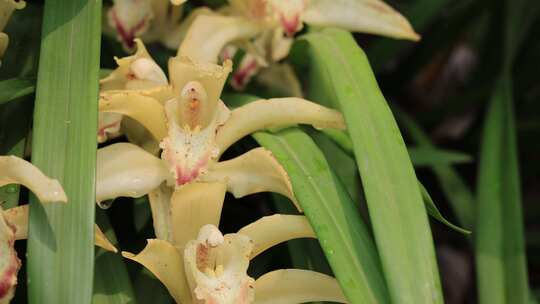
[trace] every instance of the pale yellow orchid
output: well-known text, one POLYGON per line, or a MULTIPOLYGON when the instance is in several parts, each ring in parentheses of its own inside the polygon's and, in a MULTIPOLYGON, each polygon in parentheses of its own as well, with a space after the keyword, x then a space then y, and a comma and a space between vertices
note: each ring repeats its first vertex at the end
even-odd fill
POLYGON ((158 41, 169 47, 176 48, 179 42, 178 38, 180 27, 180 21, 182 17, 182 9, 181 5, 187 0, 114 0, 113 5, 107 12, 108 25, 115 30, 118 39, 127 50, 132 50, 135 46, 134 39, 138 37, 144 37, 144 40, 148 42, 158 41))
MULTIPOLYGON (((6 210, 0 209, 0 303, 9 303, 14 293, 15 287, 17 283, 17 274, 21 264, 14 248, 14 241, 27 238, 28 232, 28 205, 24 205, 6 210)), ((51 202, 57 202, 66 203, 67 199, 66 195, 59 182, 46 176, 37 168, 30 163, 22 159, 12 156, 0 156, 0 186, 11 184, 22 184, 33 192, 42 203, 51 202)), ((96 245, 110 251, 116 251, 113 245, 109 243, 106 238, 96 225, 95 227, 96 245)))
MULTIPOLYGON (((165 180, 169 186, 176 188, 196 181, 220 181, 226 184, 228 190, 238 197, 261 191, 275 191, 291 197, 290 184, 286 174, 268 150, 260 148, 228 161, 218 162, 222 153, 235 142, 245 136, 258 130, 292 125, 298 123, 311 124, 319 128, 345 128, 341 113, 300 98, 284 98, 255 101, 231 112, 220 99, 221 92, 231 68, 230 60, 222 66, 216 64, 194 62, 188 57, 174 57, 169 60, 170 84, 154 86, 155 82, 150 88, 137 90, 108 90, 100 93, 99 112, 119 113, 137 121, 149 131, 163 150, 160 159, 131 144, 124 143, 108 146, 98 151, 98 161, 97 198, 98 202, 121 196, 139 197, 155 189, 165 180)), ((132 70, 121 65, 102 85, 126 81, 144 81, 146 76, 129 77, 132 70)), ((148 57, 135 56, 125 62, 133 64, 148 57)), ((153 68, 146 70, 149 75, 162 74, 153 70, 158 66, 147 64, 153 68)))
POLYGON ((7 24, 12 14, 16 10, 23 9, 26 5, 25 1, 19 0, 21 1, 13 0, 0 0, 0 59, 2 58, 8 46, 9 41, 9 37, 6 33, 2 32, 7 24))
POLYGON ((346 303, 346 300, 337 282, 334 278, 316 272, 297 269, 278 270, 266 274, 255 280, 246 274, 251 259, 276 244, 297 238, 316 237, 306 217, 293 215, 276 215, 265 217, 243 228, 237 233, 223 235, 218 229, 219 220, 224 197, 224 185, 220 183, 194 183, 186 186, 176 191, 172 197, 169 212, 169 234, 166 239, 151 239, 143 251, 136 255, 123 251, 123 256, 141 264, 153 273, 165 286, 176 301, 183 304, 200 303, 226 304, 233 303, 301 303, 311 301, 330 301, 346 303))
MULTIPOLYGON (((303 23, 315 26, 333 26, 356 32, 375 34, 399 39, 418 40, 419 36, 404 17, 388 5, 379 0, 233 0, 229 0, 230 7, 221 10, 223 15, 219 15, 199 17, 200 21, 196 20, 188 33, 192 37, 199 37, 197 49, 201 50, 208 46, 214 49, 216 44, 220 45, 219 52, 226 44, 235 43, 221 54, 223 59, 232 58, 238 47, 244 49, 248 55, 244 56, 238 70, 234 74, 230 84, 237 88, 242 88, 260 69, 280 60, 287 56, 293 41, 294 34, 303 28, 303 23)), ((202 58, 191 57, 197 60, 201 59, 215 62, 216 58, 213 53, 207 56, 208 52, 202 52, 202 58)), ((186 48, 179 53, 186 53, 186 48)))

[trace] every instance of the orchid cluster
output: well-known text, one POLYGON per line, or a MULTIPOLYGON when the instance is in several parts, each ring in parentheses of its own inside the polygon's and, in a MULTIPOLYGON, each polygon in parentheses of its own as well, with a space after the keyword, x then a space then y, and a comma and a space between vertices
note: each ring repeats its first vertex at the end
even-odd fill
MULTIPOLYGON (((28 205, 23 205, 5 210, 0 207, 0 257, 0 299, 0 303, 9 303, 14 294, 16 283, 17 285, 17 276, 21 263, 14 248, 14 241, 28 238, 28 205)), ((40 202, 45 203, 53 202, 66 203, 68 199, 62 187, 58 181, 47 177, 37 168, 30 163, 14 156, 0 156, 0 186, 11 184, 21 184, 28 188, 36 195, 40 202)), ((115 248, 107 239, 98 227, 99 226, 95 226, 95 244, 109 251, 117 252, 115 248)))
MULTIPOLYGON (((399 39, 418 40, 419 36, 404 17, 384 2, 379 0, 229 0, 228 4, 216 11, 205 8, 194 9, 182 22, 179 7, 171 6, 167 0, 117 0, 109 11, 110 21, 109 25, 115 28, 118 36, 126 48, 131 49, 133 45, 132 41, 134 37, 140 37, 146 42, 161 41, 167 48, 176 49, 186 37, 188 28, 194 28, 199 31, 193 34, 207 39, 208 43, 223 44, 224 48, 219 50, 222 60, 232 59, 240 48, 245 53, 231 79, 231 85, 237 89, 243 89, 253 77, 261 72, 260 82, 278 87, 283 78, 297 80, 289 66, 279 62, 287 56, 294 40, 294 35, 303 29, 304 23, 314 27, 333 26, 356 32, 375 34, 399 39), (195 26, 190 27, 193 22, 199 23, 195 26)), ((288 90, 299 97, 301 92, 288 90)))
POLYGON ((0 0, 0 59, 2 58, 8 46, 9 41, 9 37, 6 33, 2 32, 7 24, 11 16, 15 10, 19 10, 24 8, 26 4, 25 1, 9 0, 0 0))
MULTIPOLYGON (((230 160, 220 161, 221 155, 236 141, 258 130, 273 129, 299 124, 308 124, 318 128, 346 128, 341 113, 297 97, 258 100, 233 110, 228 109, 220 97, 228 76, 232 69, 231 59, 217 65, 217 58, 229 36, 219 41, 198 37, 200 23, 207 28, 202 14, 191 24, 176 57, 170 58, 168 65, 168 78, 147 51, 141 40, 134 40, 137 50, 134 55, 117 60, 118 68, 102 81, 99 100, 100 120, 98 139, 102 141, 120 134, 126 134, 130 142, 112 144, 98 150, 96 196, 98 204, 117 197, 138 197, 148 194, 156 239, 151 239, 143 251, 138 254, 123 252, 123 256, 142 264, 159 278, 178 303, 296 303, 319 300, 347 302, 334 278, 308 270, 281 270, 269 273, 256 280, 246 275, 250 260, 271 246, 295 238, 316 237, 304 216, 278 215, 263 218, 235 233, 223 235, 218 229, 225 192, 230 192, 237 198, 259 192, 268 191, 282 194, 296 202, 288 175, 271 153, 263 148, 257 148, 230 160)), ((218 17, 223 19, 212 19, 227 22, 230 17, 218 17)))

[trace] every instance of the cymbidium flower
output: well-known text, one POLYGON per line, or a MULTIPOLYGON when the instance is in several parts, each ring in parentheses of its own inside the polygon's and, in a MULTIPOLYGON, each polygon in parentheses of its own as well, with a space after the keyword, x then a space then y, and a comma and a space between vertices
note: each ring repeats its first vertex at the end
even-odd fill
MULTIPOLYGON (((181 5, 187 0, 114 0, 113 5, 107 12, 108 25, 115 30, 118 39, 127 50, 132 50, 135 46, 134 39, 138 37, 144 37, 147 42, 159 41, 168 46, 178 42, 171 42, 171 40, 176 41, 180 24, 182 13, 181 5)), ((171 47, 176 48, 178 44, 171 47)))
POLYGON ((247 275, 247 270, 251 259, 276 244, 297 238, 315 237, 310 225, 305 217, 293 215, 276 215, 265 217, 243 228, 236 233, 223 235, 217 228, 224 196, 219 188, 224 186, 219 183, 210 183, 206 185, 200 183, 189 185, 181 189, 187 193, 173 195, 170 211, 171 236, 169 240, 151 239, 143 251, 136 255, 123 251, 123 256, 142 264, 162 282, 176 301, 183 304, 200 303, 226 304, 233 303, 302 303, 312 301, 330 301, 347 303, 338 284, 334 278, 316 272, 297 269, 278 270, 266 274, 255 280, 247 275), (208 191, 201 196, 196 188, 203 188, 208 191))
POLYGON ((2 32, 4 29, 12 14, 15 10, 24 8, 26 4, 23 0, 17 1, 19 0, 0 0, 0 59, 2 58, 7 48, 9 41, 8 35, 2 32))
MULTIPOLYGON (((188 57, 174 57, 169 60, 170 84, 139 90, 115 90, 105 91, 100 94, 100 111, 118 113, 128 116, 143 125, 159 143, 163 151, 160 159, 133 144, 121 142, 98 150, 97 181, 97 202, 121 196, 138 197, 151 192, 150 201, 154 212, 154 223, 157 235, 167 235, 160 228, 167 217, 167 208, 171 193, 188 184, 199 182, 219 182, 224 184, 226 189, 237 197, 263 191, 277 192, 294 199, 287 174, 269 152, 261 147, 230 160, 218 161, 223 152, 236 141, 249 134, 262 129, 281 127, 302 123, 311 124, 319 128, 345 128, 342 115, 338 112, 300 98, 284 98, 256 101, 231 111, 224 104, 220 99, 221 92, 231 68, 231 61, 226 61, 223 66, 211 63, 194 62, 188 57), (167 184, 160 187, 163 182, 167 184)), ((151 75, 156 71, 149 69, 151 75)))
MULTIPOLYGON (((24 205, 6 210, 0 209, 0 303, 8 303, 12 297, 17 283, 17 275, 20 265, 20 261, 17 256, 14 246, 15 240, 23 239, 27 238, 28 230, 28 205, 24 205)), ((0 156, 0 186, 11 184, 21 184, 30 189, 42 203, 51 202, 58 202, 67 203, 67 197, 58 181, 47 177, 37 168, 30 163, 22 159, 12 156, 0 156)), ((116 251, 113 245, 109 243, 97 226, 95 226, 96 244, 97 245, 111 251, 116 251)))
POLYGON ((303 23, 316 26, 333 26, 356 32, 375 34, 400 39, 418 40, 419 36, 404 17, 392 8, 380 0, 271 0, 229 0, 230 7, 221 11, 227 15, 206 15, 198 17, 194 22, 187 34, 186 39, 191 39, 193 44, 184 42, 179 54, 187 54, 196 60, 216 62, 217 57, 213 52, 201 51, 199 56, 195 53, 208 47, 214 50, 222 51, 223 47, 230 43, 234 43, 234 47, 225 51, 221 56, 225 58, 234 56, 235 47, 243 48, 247 54, 243 59, 232 80, 232 85, 238 88, 243 87, 258 70, 282 59, 288 55, 294 34, 303 28, 303 23))

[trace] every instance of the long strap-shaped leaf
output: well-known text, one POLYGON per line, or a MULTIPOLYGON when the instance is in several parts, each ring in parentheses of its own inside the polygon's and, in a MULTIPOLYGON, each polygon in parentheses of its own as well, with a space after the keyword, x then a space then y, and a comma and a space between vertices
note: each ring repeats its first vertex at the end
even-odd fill
POLYGON ((59 180, 65 189, 69 203, 62 205, 54 203, 43 207, 38 204, 35 198, 31 199, 28 250, 28 294, 30 303, 90 303, 92 298, 94 255, 94 233, 95 178, 98 82, 101 26, 101 0, 46 0, 44 10, 43 28, 34 117, 33 162, 48 175, 59 180))
POLYGON ((500 83, 492 98, 484 127, 484 133, 482 142, 478 183, 478 209, 475 228, 476 233, 475 246, 479 295, 479 303, 528 303, 528 287, 524 245, 523 219, 521 205, 520 184, 515 133, 515 127, 512 104, 512 91, 509 79, 503 79, 500 83))
MULTIPOLYGON (((376 249, 364 223, 359 215, 358 210, 343 186, 332 173, 332 171, 323 154, 308 135, 296 128, 290 128, 275 134, 263 132, 256 132, 253 136, 260 145, 270 150, 285 169, 290 177, 296 199, 310 222, 316 234, 337 279, 350 303, 389 303, 389 299, 376 249)), ((231 95, 224 98, 229 106, 239 106, 258 98, 246 95, 231 95)))
POLYGON ((319 33, 315 33, 304 36, 310 47, 312 73, 317 73, 321 83, 310 83, 310 86, 318 86, 330 90, 327 94, 342 111, 345 117, 349 133, 353 142, 355 154, 365 193, 376 242, 392 301, 396 303, 442 303, 443 299, 430 228, 415 174, 404 143, 394 118, 377 84, 366 57, 349 33, 334 29, 326 29, 319 33))

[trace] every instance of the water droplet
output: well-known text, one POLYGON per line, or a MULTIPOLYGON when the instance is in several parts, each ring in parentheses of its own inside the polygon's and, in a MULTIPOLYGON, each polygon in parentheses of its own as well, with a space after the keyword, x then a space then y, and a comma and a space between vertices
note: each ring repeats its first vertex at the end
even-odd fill
POLYGON ((11 185, 7 186, 5 191, 8 193, 13 193, 17 192, 18 187, 15 185, 11 185))
POLYGON ((112 204, 114 201, 112 198, 111 200, 107 200, 99 202, 96 204, 102 209, 106 209, 110 208, 112 204))

